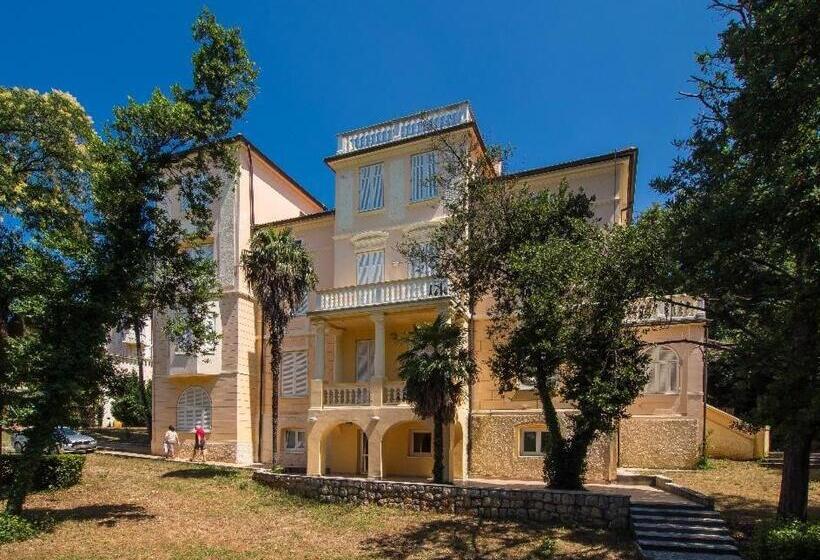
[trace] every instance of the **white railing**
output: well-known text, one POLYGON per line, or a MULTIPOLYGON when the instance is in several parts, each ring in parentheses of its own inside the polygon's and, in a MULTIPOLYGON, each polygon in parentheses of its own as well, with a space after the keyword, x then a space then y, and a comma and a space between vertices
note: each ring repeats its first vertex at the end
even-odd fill
POLYGON ((703 300, 684 295, 672 295, 660 299, 650 298, 644 298, 633 303, 625 321, 630 324, 645 323, 670 322, 706 319, 703 300))
POLYGON ((331 289, 317 292, 313 311, 329 311, 387 304, 412 302, 446 297, 450 294, 447 280, 426 277, 331 289))
POLYGON ((369 384, 360 384, 336 384, 326 385, 323 389, 323 406, 368 406, 371 401, 369 384))
POLYGON ((393 382, 389 383, 386 383, 383 389, 383 405, 394 405, 405 404, 407 400, 406 397, 406 388, 404 382, 393 382))
POLYGON ((471 108, 467 102, 463 102, 420 113, 340 134, 337 137, 337 154, 344 154, 379 145, 424 134, 430 132, 462 124, 473 120, 471 108))

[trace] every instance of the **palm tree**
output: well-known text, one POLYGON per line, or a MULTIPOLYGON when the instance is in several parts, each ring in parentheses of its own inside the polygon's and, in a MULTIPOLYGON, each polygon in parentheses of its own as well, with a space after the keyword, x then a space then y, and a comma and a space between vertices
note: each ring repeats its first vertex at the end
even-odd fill
POLYGON ((399 356, 401 378, 405 381, 406 397, 416 415, 422 419, 433 418, 434 426, 433 444, 434 448, 433 479, 436 483, 444 482, 443 445, 443 428, 454 421, 457 409, 467 386, 472 383, 475 372, 474 361, 465 344, 464 329, 456 324, 448 323, 446 315, 441 312, 433 322, 416 325, 405 339, 410 348, 399 356))
MULTIPOLYGON (((317 280, 310 255, 294 237, 289 229, 266 228, 255 231, 249 249, 242 252, 241 262, 247 281, 261 308, 263 327, 267 330, 269 339, 272 379, 272 449, 274 464, 277 457, 278 399, 281 357, 281 345, 288 322, 304 301, 308 292, 315 288, 317 280)), ((260 408, 262 403, 264 377, 260 371, 260 408)), ((261 461, 261 437, 258 452, 261 461)), ((259 430, 261 435, 261 408, 259 430)))

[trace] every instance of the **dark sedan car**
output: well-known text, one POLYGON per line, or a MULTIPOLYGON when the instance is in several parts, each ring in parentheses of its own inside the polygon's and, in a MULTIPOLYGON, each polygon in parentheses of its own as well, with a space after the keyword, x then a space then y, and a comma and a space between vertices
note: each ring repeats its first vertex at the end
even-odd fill
MULTIPOLYGON (((87 435, 82 434, 68 427, 62 426, 54 429, 54 440, 56 444, 58 453, 87 453, 94 452, 97 447, 97 441, 93 438, 87 435)), ((13 447, 18 453, 22 452, 28 440, 22 432, 18 432, 13 435, 13 447)))

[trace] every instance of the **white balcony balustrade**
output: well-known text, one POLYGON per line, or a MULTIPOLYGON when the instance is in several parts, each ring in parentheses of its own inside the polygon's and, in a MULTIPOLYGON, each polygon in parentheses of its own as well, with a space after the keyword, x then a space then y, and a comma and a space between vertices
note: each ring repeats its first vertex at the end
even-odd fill
POLYGON ((449 288, 446 279, 426 278, 417 278, 332 289, 317 292, 315 302, 312 311, 321 312, 389 304, 405 303, 442 298, 449 296, 449 288))
POLYGON ((695 320, 702 320, 706 318, 703 300, 684 295, 672 295, 660 299, 646 298, 635 301, 631 306, 626 318, 625 322, 630 324, 677 322, 683 322, 695 320))
POLYGON ((323 397, 323 407, 329 407, 362 406, 369 406, 371 403, 371 392, 369 383, 354 383, 340 384, 329 384, 324 386, 322 391, 323 397))
POLYGON ((406 391, 405 382, 390 382, 385 384, 383 391, 383 404, 394 406, 394 405, 407 404, 406 391))
POLYGON ((337 154, 345 154, 372 147, 425 134, 431 132, 459 125, 473 120, 471 108, 467 102, 451 105, 378 124, 354 130, 337 136, 337 154))

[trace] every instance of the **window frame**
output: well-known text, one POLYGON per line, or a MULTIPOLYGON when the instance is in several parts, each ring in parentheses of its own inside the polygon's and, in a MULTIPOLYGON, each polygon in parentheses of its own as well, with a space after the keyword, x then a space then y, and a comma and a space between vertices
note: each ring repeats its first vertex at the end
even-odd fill
POLYGON ((296 454, 304 454, 306 451, 306 433, 304 429, 292 428, 284 429, 283 438, 283 449, 285 453, 296 454), (294 441, 295 447, 289 447, 288 442, 288 434, 294 433, 294 441), (301 440, 301 447, 299 446, 300 438, 301 440), (299 436, 301 433, 301 438, 299 436))
POLYGON ((650 375, 649 380, 640 393, 644 395, 676 395, 681 393, 680 385, 681 381, 680 368, 681 362, 680 357, 675 349, 670 346, 662 344, 657 344, 649 351, 650 361, 647 367, 650 368, 650 375), (670 379, 670 390, 666 391, 657 390, 660 378, 659 374, 660 368, 664 362, 662 362, 658 359, 662 351, 669 351, 674 358, 670 363, 674 364, 674 384, 670 379), (654 390, 647 390, 651 384, 654 390))
POLYGON ((438 164, 437 153, 435 149, 410 155, 410 192, 409 203, 414 203, 432 200, 439 197, 439 189, 436 180, 436 175, 438 164), (422 170, 421 185, 416 185, 415 162, 416 158, 423 158, 420 168, 422 170), (425 176, 426 170, 429 171, 430 159, 432 159, 432 174, 425 176), (427 196, 415 197, 417 189, 420 193, 427 196))
POLYGON ((410 437, 408 455, 411 457, 428 457, 432 456, 433 450, 433 434, 431 430, 417 429, 412 429, 410 432, 410 437), (429 452, 421 451, 417 452, 415 447, 416 439, 416 435, 425 435, 429 436, 430 448, 429 452))
POLYGON ((385 281, 385 264, 386 252, 384 247, 376 249, 371 249, 354 252, 356 279, 356 286, 364 286, 382 283, 385 281), (360 282, 360 259, 363 260, 364 256, 370 254, 381 254, 381 265, 380 274, 378 275, 378 279, 368 282, 360 282))
POLYGON ((281 353, 280 370, 280 377, 279 381, 280 387, 280 398, 303 398, 309 395, 309 357, 306 349, 284 351, 281 353), (305 363, 304 374, 305 379, 304 384, 304 391, 300 393, 295 392, 295 388, 297 384, 295 376, 291 382, 291 388, 293 392, 287 392, 285 383, 284 364, 286 354, 303 354, 305 363))
MULTIPOLYGON (((385 191, 384 182, 384 162, 378 162, 365 165, 359 167, 358 180, 359 185, 358 192, 358 213, 364 213, 371 212, 380 210, 384 208, 385 191), (379 169, 378 178, 379 182, 377 191, 381 195, 375 197, 379 205, 366 208, 363 207, 363 197, 364 189, 362 173, 365 169, 370 170, 379 169)), ((368 188, 371 188, 371 178, 368 176, 368 188)))
POLYGON ((190 432, 194 430, 197 422, 202 422, 203 427, 206 432, 211 432, 213 427, 213 402, 209 393, 204 387, 197 385, 191 385, 182 390, 177 398, 175 413, 177 429, 181 432, 190 432), (189 427, 187 423, 187 419, 180 421, 181 402, 184 396, 188 394, 192 394, 196 395, 197 393, 205 397, 207 414, 196 414, 197 408, 193 407, 194 420, 189 427))
POLYGON ((519 457, 544 457, 546 454, 546 449, 542 451, 540 450, 545 447, 548 438, 548 431, 545 426, 542 428, 534 426, 524 426, 519 429, 519 457), (527 451, 525 448, 525 438, 527 433, 535 433, 535 451, 527 451))

